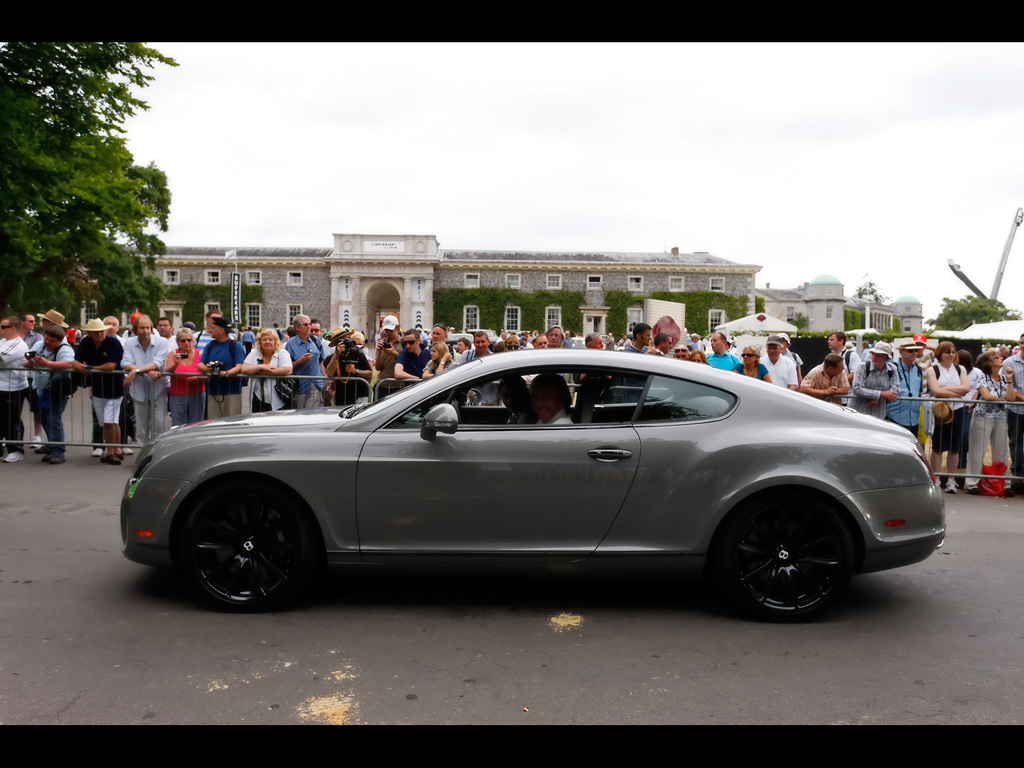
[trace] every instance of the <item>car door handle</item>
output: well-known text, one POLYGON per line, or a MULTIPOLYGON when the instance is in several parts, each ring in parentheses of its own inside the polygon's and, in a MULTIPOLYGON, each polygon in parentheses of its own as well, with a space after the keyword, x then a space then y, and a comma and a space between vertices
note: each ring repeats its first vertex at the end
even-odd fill
POLYGON ((632 451, 624 449, 603 448, 601 449, 592 449, 588 451, 588 456, 599 461, 609 462, 610 461, 616 461, 631 458, 632 451))

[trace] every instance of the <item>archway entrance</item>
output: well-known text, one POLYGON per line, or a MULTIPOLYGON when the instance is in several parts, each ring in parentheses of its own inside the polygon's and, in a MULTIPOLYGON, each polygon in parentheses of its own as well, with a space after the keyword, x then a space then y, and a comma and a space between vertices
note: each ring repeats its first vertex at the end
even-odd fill
POLYGON ((365 324, 368 341, 379 331, 381 323, 387 314, 394 314, 402 324, 401 310, 402 300, 398 287, 388 280, 378 280, 370 285, 366 291, 364 306, 366 310, 365 324))

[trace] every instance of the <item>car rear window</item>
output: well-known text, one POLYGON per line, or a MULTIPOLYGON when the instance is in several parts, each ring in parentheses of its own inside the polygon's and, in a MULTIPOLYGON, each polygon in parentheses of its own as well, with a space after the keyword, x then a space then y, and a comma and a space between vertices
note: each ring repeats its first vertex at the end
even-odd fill
POLYGON ((655 376, 651 382, 639 414, 637 422, 692 421, 719 418, 731 411, 738 399, 729 392, 695 382, 659 376, 655 376))

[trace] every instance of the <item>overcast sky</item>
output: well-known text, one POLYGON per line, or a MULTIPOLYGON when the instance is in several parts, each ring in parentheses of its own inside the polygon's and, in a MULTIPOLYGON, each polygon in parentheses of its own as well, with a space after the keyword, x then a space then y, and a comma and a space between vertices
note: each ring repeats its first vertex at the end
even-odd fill
MULTIPOLYGON (((951 257, 988 293, 1015 213, 1024 203, 1024 45, 311 45, 150 43, 181 66, 157 68, 154 84, 140 93, 152 108, 128 122, 129 145, 138 164, 153 161, 167 173, 173 196, 168 245, 332 247, 332 233, 435 234, 444 248, 658 252, 676 247, 761 266, 757 286, 794 287, 827 272, 844 281, 848 293, 869 279, 892 299, 910 293, 924 302, 926 319, 937 315, 943 296, 961 298, 969 292, 945 266, 951 257)), ((1024 237, 1022 233, 1011 254, 999 298, 1011 308, 1023 309, 1024 237)))

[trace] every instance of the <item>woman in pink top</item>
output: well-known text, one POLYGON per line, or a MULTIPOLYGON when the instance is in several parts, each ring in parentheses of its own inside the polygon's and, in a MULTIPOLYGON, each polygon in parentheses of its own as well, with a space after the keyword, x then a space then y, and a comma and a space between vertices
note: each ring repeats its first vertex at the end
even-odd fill
POLYGON ((173 426, 195 423, 205 418, 205 377, 199 375, 198 369, 199 357, 194 346, 194 337, 191 330, 184 328, 177 333, 178 348, 170 353, 166 367, 166 371, 179 374, 171 377, 169 392, 169 407, 173 426))

